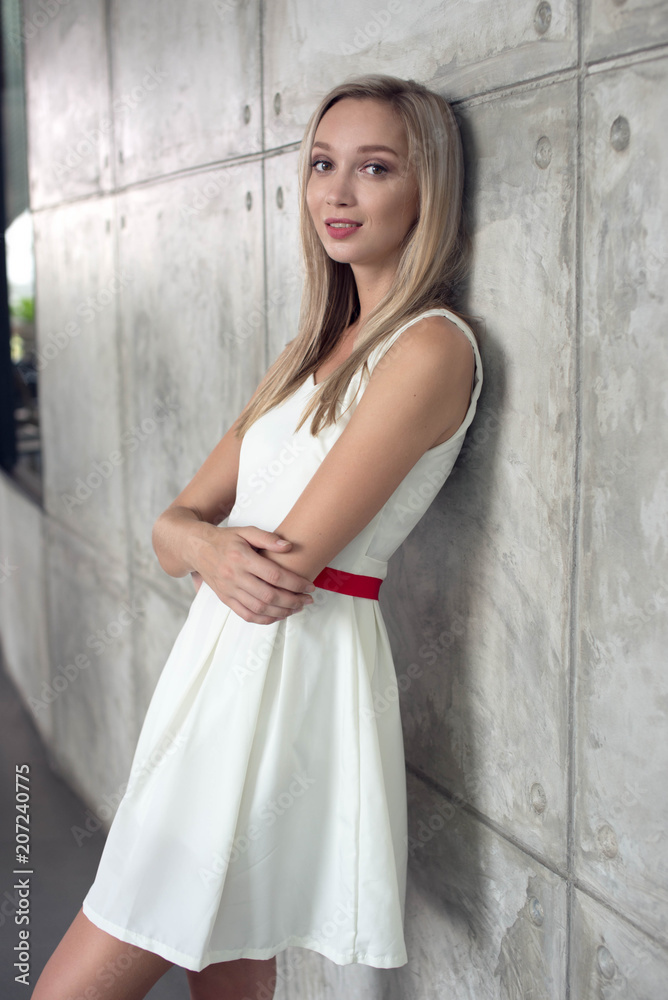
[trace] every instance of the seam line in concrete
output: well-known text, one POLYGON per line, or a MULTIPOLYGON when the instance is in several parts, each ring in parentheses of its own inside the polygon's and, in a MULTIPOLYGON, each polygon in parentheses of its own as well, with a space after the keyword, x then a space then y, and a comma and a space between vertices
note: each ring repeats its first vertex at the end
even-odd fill
POLYGON ((587 70, 583 55, 583 12, 578 4, 578 73, 576 85, 575 179, 574 260, 575 287, 573 348, 574 356, 573 388, 574 400, 573 504, 570 531, 571 561, 568 588, 568 636, 566 654, 568 658, 567 718, 566 866, 567 870, 566 891, 566 923, 565 998, 570 1000, 572 989, 573 949, 574 863, 576 777, 576 701, 580 564, 579 555, 581 528, 581 502, 582 480, 581 471, 582 399, 581 392, 582 370, 581 320, 582 310, 582 244, 584 229, 583 198, 584 168, 582 138, 584 121, 583 104, 584 81, 587 70))
POLYGON ((265 151, 258 151, 222 160, 212 161, 186 168, 182 168, 163 174, 150 176, 112 189, 101 190, 70 198, 64 198, 59 201, 31 208, 31 213, 36 214, 57 209, 61 207, 93 200, 107 198, 130 191, 137 190, 166 181, 182 179, 261 161, 287 153, 299 150, 301 142, 293 142, 265 151))
POLYGON ((426 785, 452 803, 459 809, 472 818, 476 819, 521 852, 529 856, 543 867, 549 870, 562 879, 567 880, 567 872, 550 860, 536 851, 526 843, 507 831, 494 820, 446 788, 419 768, 407 761, 406 769, 426 785))
MULTIPOLYGON (((267 243, 268 230, 267 219, 267 190, 265 164, 265 157, 263 156, 261 162, 260 178, 261 190, 262 262, 262 290, 264 339, 263 352, 263 371, 266 372, 269 362, 269 331, 268 308, 268 266, 267 243)), ((260 0, 259 7, 259 50, 260 72, 260 103, 261 125, 261 145, 264 153, 265 147, 265 123, 264 106, 265 102, 264 83, 264 0, 260 0)))
POLYGON ((658 42, 656 45, 638 48, 625 53, 614 56, 604 57, 598 60, 592 60, 587 63, 587 75, 593 75, 608 71, 664 58, 668 55, 668 44, 658 42))

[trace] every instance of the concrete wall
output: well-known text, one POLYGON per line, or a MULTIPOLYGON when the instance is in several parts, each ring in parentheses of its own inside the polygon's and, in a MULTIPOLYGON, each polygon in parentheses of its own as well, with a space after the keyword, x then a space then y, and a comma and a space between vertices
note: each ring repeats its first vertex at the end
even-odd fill
POLYGON ((35 223, 45 478, 45 510, 34 507, 3 477, 0 486, 0 543, 12 569, 2 583, 2 635, 7 661, 62 771, 102 818, 124 781, 150 694, 192 598, 192 583, 166 577, 151 550, 151 523, 196 471, 296 328, 300 290, 296 220, 296 152, 308 115, 325 90, 353 72, 380 71, 420 80, 455 101, 465 143, 475 254, 467 308, 479 316, 486 381, 479 409, 452 477, 393 561, 381 598, 400 679, 409 797, 408 965, 395 971, 336 966, 314 953, 291 947, 279 958, 280 997, 482 1000, 614 998, 660 1000, 668 977, 668 871, 666 852, 668 519, 665 468, 668 356, 664 312, 668 272, 667 206, 668 4, 649 0, 468 0, 340 0, 335 7, 303 1, 24 0, 31 200, 35 223))

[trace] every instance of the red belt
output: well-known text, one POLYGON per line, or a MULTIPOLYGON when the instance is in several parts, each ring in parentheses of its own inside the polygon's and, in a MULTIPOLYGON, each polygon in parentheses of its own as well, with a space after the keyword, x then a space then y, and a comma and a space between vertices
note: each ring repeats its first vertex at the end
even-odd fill
POLYGON ((326 566, 316 577, 312 582, 316 587, 344 594, 378 600, 378 596, 382 579, 374 577, 347 572, 326 566))

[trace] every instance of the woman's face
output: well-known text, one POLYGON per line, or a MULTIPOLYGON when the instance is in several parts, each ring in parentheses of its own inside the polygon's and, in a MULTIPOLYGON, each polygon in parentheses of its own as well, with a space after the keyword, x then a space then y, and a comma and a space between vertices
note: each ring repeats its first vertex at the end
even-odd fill
POLYGON ((408 146, 404 128, 398 116, 387 103, 373 99, 343 98, 329 108, 318 124, 312 148, 311 169, 306 192, 306 202, 317 232, 329 256, 339 262, 371 267, 375 270, 395 269, 399 260, 399 245, 418 217, 418 186, 414 173, 407 170, 408 146), (346 228, 330 226, 331 220, 345 220, 356 224, 346 228))

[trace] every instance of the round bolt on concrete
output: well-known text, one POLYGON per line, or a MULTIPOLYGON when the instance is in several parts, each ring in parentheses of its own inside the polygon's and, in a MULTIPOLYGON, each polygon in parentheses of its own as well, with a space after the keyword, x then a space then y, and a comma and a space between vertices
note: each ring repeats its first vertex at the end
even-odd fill
POLYGON ((547 800, 545 791, 540 783, 533 783, 530 789, 530 800, 532 808, 536 813, 541 814, 544 812, 547 804, 547 800))
POLYGON ((597 950, 597 965, 602 976, 607 979, 613 979, 616 971, 616 966, 613 957, 606 947, 601 945, 597 950))
POLYGON ((597 838, 601 852, 605 856, 609 858, 613 858, 617 856, 618 852, 618 845, 616 835, 614 831, 608 824, 604 824, 597 832, 597 838))
POLYGON ((281 98, 280 93, 276 93, 274 97, 273 103, 275 114, 279 116, 281 109, 281 98))
POLYGON ((537 166, 541 169, 546 169, 550 164, 552 156, 552 149, 550 141, 547 136, 542 136, 537 140, 534 156, 534 160, 537 166))
POLYGON ((536 926, 541 926, 544 921, 544 912, 540 902, 536 897, 532 897, 529 901, 529 912, 531 919, 536 926))
POLYGON ((540 35, 545 34, 549 28, 551 22, 552 12, 550 4, 547 2, 541 2, 537 7, 534 18, 534 25, 536 32, 540 35))
POLYGON ((278 186, 276 193, 276 201, 278 209, 282 209, 284 204, 284 200, 283 191, 281 186, 278 186))
POLYGON ((611 125, 610 134, 610 141, 612 146, 616 151, 621 152, 625 150, 628 146, 630 141, 630 126, 628 120, 622 116, 618 116, 611 125))
POLYGON ((249 190, 246 194, 245 202, 247 211, 250 211, 252 207, 252 195, 250 191, 249 190))
POLYGON ((249 105, 245 105, 243 113, 244 123, 247 124, 250 122, 251 116, 251 110, 249 105))

